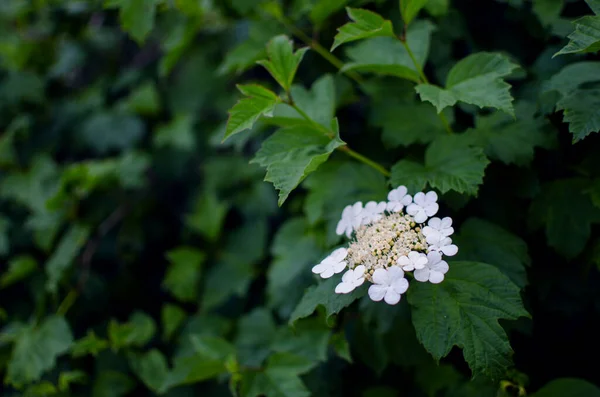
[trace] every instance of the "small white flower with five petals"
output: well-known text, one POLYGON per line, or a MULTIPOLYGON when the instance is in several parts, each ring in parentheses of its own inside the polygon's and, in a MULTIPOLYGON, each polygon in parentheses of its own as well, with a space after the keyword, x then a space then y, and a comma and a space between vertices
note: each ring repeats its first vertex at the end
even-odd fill
POLYGON ((414 202, 407 207, 406 212, 410 215, 414 217, 416 223, 423 223, 430 217, 436 214, 440 206, 437 203, 438 195, 433 191, 431 191, 426 194, 420 192, 416 194, 413 199, 414 202))
POLYGON ((408 256, 403 256, 399 257, 397 261, 397 265, 401 267, 405 271, 411 271, 417 269, 423 269, 427 262, 427 258, 424 254, 414 251, 408 252, 408 256))
POLYGON ((429 251, 438 251, 442 253, 447 256, 454 256, 458 251, 458 247, 452 243, 452 239, 448 237, 445 237, 438 233, 434 233, 426 237, 426 240, 429 245, 429 251))
POLYGON ((335 274, 342 272, 346 268, 347 264, 344 260, 347 255, 347 248, 338 248, 332 252, 329 256, 324 259, 317 265, 312 268, 312 272, 319 275, 323 278, 328 278, 335 274))
POLYGON ((352 233, 356 228, 360 226, 361 222, 361 217, 363 208, 362 206, 362 202, 358 202, 353 205, 349 205, 345 207, 342 213, 342 216, 336 227, 336 234, 341 235, 345 233, 348 238, 350 238, 352 233))
POLYGON ((355 269, 351 269, 346 272, 342 277, 342 282, 337 285, 334 291, 339 294, 345 294, 349 293, 364 283, 365 278, 364 277, 365 269, 365 265, 358 265, 355 269))
POLYGON ((379 221, 383 217, 383 213, 386 209, 387 204, 384 202, 380 202, 378 203, 374 201, 369 201, 365 206, 362 212, 362 224, 367 225, 371 223, 379 221))
POLYGON ((390 191, 387 197, 388 201, 386 210, 389 212, 398 212, 402 211, 404 207, 410 205, 412 202, 412 196, 407 194, 407 188, 404 186, 399 186, 399 187, 390 191))
POLYGON ((448 237, 454 233, 454 229, 452 227, 452 220, 449 216, 442 219, 436 217, 432 217, 428 222, 428 226, 425 226, 422 230, 423 235, 427 236, 435 234, 439 234, 443 237, 448 237))
POLYGON ((407 280, 405 279, 403 270, 398 267, 394 266, 387 269, 378 268, 374 272, 372 277, 373 285, 370 286, 368 292, 370 298, 374 301, 380 301, 383 299, 387 303, 391 305, 397 304, 400 300, 403 293, 407 291, 409 285, 407 280))
POLYGON ((438 252, 434 251, 427 254, 427 263, 425 267, 414 272, 414 276, 417 281, 424 282, 428 281, 434 284, 440 283, 444 280, 445 274, 449 271, 449 266, 447 262, 442 260, 442 255, 438 252))

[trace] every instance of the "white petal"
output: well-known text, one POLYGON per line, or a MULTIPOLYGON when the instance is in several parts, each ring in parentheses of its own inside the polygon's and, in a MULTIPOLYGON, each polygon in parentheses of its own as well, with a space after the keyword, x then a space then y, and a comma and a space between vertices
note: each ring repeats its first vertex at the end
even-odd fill
POLYGON ((387 196, 388 201, 397 201, 398 195, 397 196, 397 191, 398 190, 394 189, 390 191, 387 196))
POLYGON ((336 262, 338 262, 346 258, 347 254, 347 249, 342 247, 335 250, 329 255, 329 258, 331 258, 336 262))
POLYGON ((425 282, 429 280, 430 270, 426 266, 426 268, 415 270, 413 274, 416 280, 421 282, 425 282))
POLYGON ((421 207, 417 204, 412 203, 414 204, 409 204, 406 209, 406 211, 409 215, 413 216, 418 213, 417 212, 421 210, 421 207))
POLYGON ((422 223, 426 221, 427 220, 427 216, 425 212, 422 209, 418 211, 414 217, 416 223, 422 223))
POLYGON ((437 193, 434 191, 430 191, 425 195, 425 199, 427 203, 432 203, 437 202, 438 198, 437 193))
POLYGON ((440 248, 440 249, 444 255, 448 256, 452 256, 456 255, 458 251, 458 247, 455 245, 448 245, 440 248))
POLYGON ((363 275, 361 278, 354 280, 353 284, 354 286, 354 288, 356 288, 360 286, 364 283, 365 279, 363 275))
POLYGON ((433 266, 439 262, 441 261, 442 257, 440 253, 436 251, 432 251, 427 254, 428 263, 427 266, 431 268, 433 266))
POLYGON ((334 275, 334 271, 333 267, 329 266, 324 271, 320 273, 320 276, 325 279, 329 278, 334 275))
POLYGON ((391 305, 395 305, 396 304, 400 301, 401 295, 390 288, 388 288, 386 293, 384 297, 385 302, 391 305))
POLYGON ((404 271, 400 268, 395 266, 391 266, 387 271, 390 283, 391 284, 394 280, 403 279, 404 275, 404 271))
POLYGON ((446 217, 441 220, 441 227, 443 228, 447 228, 451 227, 452 223, 452 219, 450 217, 446 217))
POLYGON ((425 194, 422 192, 418 192, 420 193, 416 193, 413 198, 414 203, 420 206, 424 205, 426 203, 425 194))
POLYGON ((338 235, 342 235, 346 229, 346 221, 343 219, 339 221, 336 228, 336 234, 338 235))
MULTIPOLYGON (((364 265, 360 265, 356 267, 355 266, 354 272, 359 275, 364 276, 365 271, 365 267, 364 265)), ((356 277, 355 277, 353 278, 358 278, 356 277)))
POLYGON ((388 288, 376 284, 374 284, 369 287, 368 292, 370 298, 374 301, 381 301, 384 297, 388 288))
POLYGON ((382 202, 384 201, 378 203, 376 208, 378 213, 382 213, 386 208, 386 202, 382 202))
POLYGON ((403 185, 402 185, 397 188, 396 189, 397 193, 398 191, 398 196, 401 197, 406 196, 408 192, 408 189, 403 185))
POLYGON ((336 274, 341 272, 346 268, 347 264, 345 261, 339 261, 341 262, 334 264, 332 267, 335 274, 336 272, 336 274))
POLYGON ((437 230, 440 230, 442 224, 442 220, 441 219, 437 217, 432 217, 428 222, 428 226, 437 230))
POLYGON ((375 270, 372 276, 372 279, 375 284, 388 285, 389 285, 389 279, 387 271, 384 269, 379 268, 375 270))
POLYGON ((438 284, 442 282, 444 279, 444 274, 434 271, 432 271, 429 276, 429 281, 434 284, 438 284))
POLYGON ((425 237, 428 244, 437 246, 440 245, 441 241, 444 238, 438 233, 433 233, 425 237))
POLYGON ((449 266, 447 262, 445 261, 440 260, 439 262, 433 265, 429 266, 431 270, 443 274, 447 273, 449 269, 449 266))
POLYGON ((335 293, 341 294, 345 294, 349 293, 355 289, 354 285, 353 285, 349 283, 341 282, 343 283, 338 284, 335 289, 335 293))
POLYGON ((354 279, 353 275, 354 271, 351 269, 350 269, 344 273, 342 277, 342 282, 345 283, 349 283, 354 279))
POLYGON ((421 256, 414 261, 413 261, 415 269, 421 269, 425 267, 427 265, 428 261, 426 256, 425 255, 421 255, 421 256))
POLYGON ((435 233, 439 233, 437 230, 429 226, 424 226, 422 230, 423 235, 426 237, 435 233))
POLYGON ((402 256, 397 259, 397 264, 402 267, 411 265, 412 264, 410 259, 406 256, 402 256))
POLYGON ((392 283, 392 287, 394 291, 400 294, 406 292, 409 286, 408 282, 405 278, 401 278, 396 280, 392 283))
POLYGON ((327 266, 320 263, 312 268, 312 272, 316 274, 319 274, 326 270, 327 266))
POLYGON ((428 216, 432 216, 436 214, 439 209, 439 205, 436 203, 431 203, 433 204, 429 204, 425 207, 425 211, 428 216))
POLYGON ((412 203, 412 196, 408 195, 406 195, 399 201, 405 206, 406 206, 412 203))

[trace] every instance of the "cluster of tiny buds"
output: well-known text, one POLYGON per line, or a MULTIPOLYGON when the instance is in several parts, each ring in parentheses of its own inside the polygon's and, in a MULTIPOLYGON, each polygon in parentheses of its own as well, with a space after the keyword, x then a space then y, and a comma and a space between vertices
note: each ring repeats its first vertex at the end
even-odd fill
POLYGON ((453 234, 452 221, 449 217, 441 219, 433 216, 438 212, 437 196, 436 192, 418 193, 413 197, 407 193, 406 187, 401 186, 389 192, 387 202, 369 202, 363 207, 362 203, 358 202, 345 208, 336 229, 338 235, 344 234, 351 240, 348 248, 338 248, 311 270, 324 278, 328 278, 347 269, 335 290, 336 293, 348 293, 363 284, 365 280, 372 283, 368 291, 370 298, 375 301, 383 300, 389 304, 399 303, 402 294, 408 289, 408 280, 404 277, 406 271, 413 271, 414 279, 421 282, 441 283, 449 269, 448 263, 442 260, 442 255, 453 256, 459 251, 449 236, 453 234))

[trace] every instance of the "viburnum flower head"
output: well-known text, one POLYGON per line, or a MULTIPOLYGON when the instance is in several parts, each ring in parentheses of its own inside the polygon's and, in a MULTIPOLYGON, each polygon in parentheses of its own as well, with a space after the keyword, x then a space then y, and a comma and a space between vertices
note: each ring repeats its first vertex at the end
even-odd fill
POLYGON ((368 290, 369 297, 375 301, 384 301, 392 306, 401 300, 401 295, 407 291, 409 283, 405 277, 408 272, 414 272, 413 276, 417 281, 436 283, 442 282, 449 267, 443 256, 454 256, 458 250, 449 236, 453 234, 452 219, 448 217, 442 218, 433 217, 439 211, 438 197, 435 192, 420 192, 411 197, 405 186, 399 186, 388 193, 387 201, 379 202, 371 201, 363 205, 361 201, 345 207, 336 228, 337 235, 346 235, 350 241, 347 248, 338 248, 311 269, 314 273, 326 279, 346 270, 335 289, 335 293, 345 294, 350 293, 367 281, 372 284, 368 290))

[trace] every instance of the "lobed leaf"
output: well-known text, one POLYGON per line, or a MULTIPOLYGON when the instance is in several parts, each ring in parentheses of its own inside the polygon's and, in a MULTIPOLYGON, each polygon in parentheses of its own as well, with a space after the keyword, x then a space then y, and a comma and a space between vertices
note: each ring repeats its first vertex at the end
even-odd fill
POLYGON ((563 110, 563 120, 569 123, 569 130, 573 135, 573 143, 577 142, 585 138, 591 133, 600 131, 600 89, 585 89, 583 90, 576 90, 567 96, 558 101, 557 106, 557 110, 563 110))
POLYGON ((274 107, 279 101, 278 96, 271 91, 259 85, 238 85, 238 89, 247 97, 238 101, 229 112, 229 117, 223 141, 229 137, 252 127, 259 117, 270 115, 274 107))
POLYGON ((400 9, 405 25, 409 25, 423 7, 425 7, 429 0, 400 0, 400 9))
POLYGON ((575 27, 575 31, 568 36, 570 40, 568 44, 555 54, 554 56, 566 54, 580 54, 600 51, 600 16, 596 15, 597 16, 586 16, 574 21, 575 27))
POLYGON ((279 35, 269 41, 267 45, 267 52, 269 60, 258 61, 259 64, 266 68, 271 75, 286 92, 289 91, 294 79, 298 67, 308 48, 302 48, 294 52, 293 49, 293 41, 284 35, 279 35))
POLYGON ((352 8, 347 7, 346 10, 349 17, 353 22, 348 23, 339 28, 334 40, 331 50, 332 51, 339 46, 345 43, 363 39, 386 36, 394 37, 393 27, 391 22, 385 19, 378 14, 368 10, 352 8))

